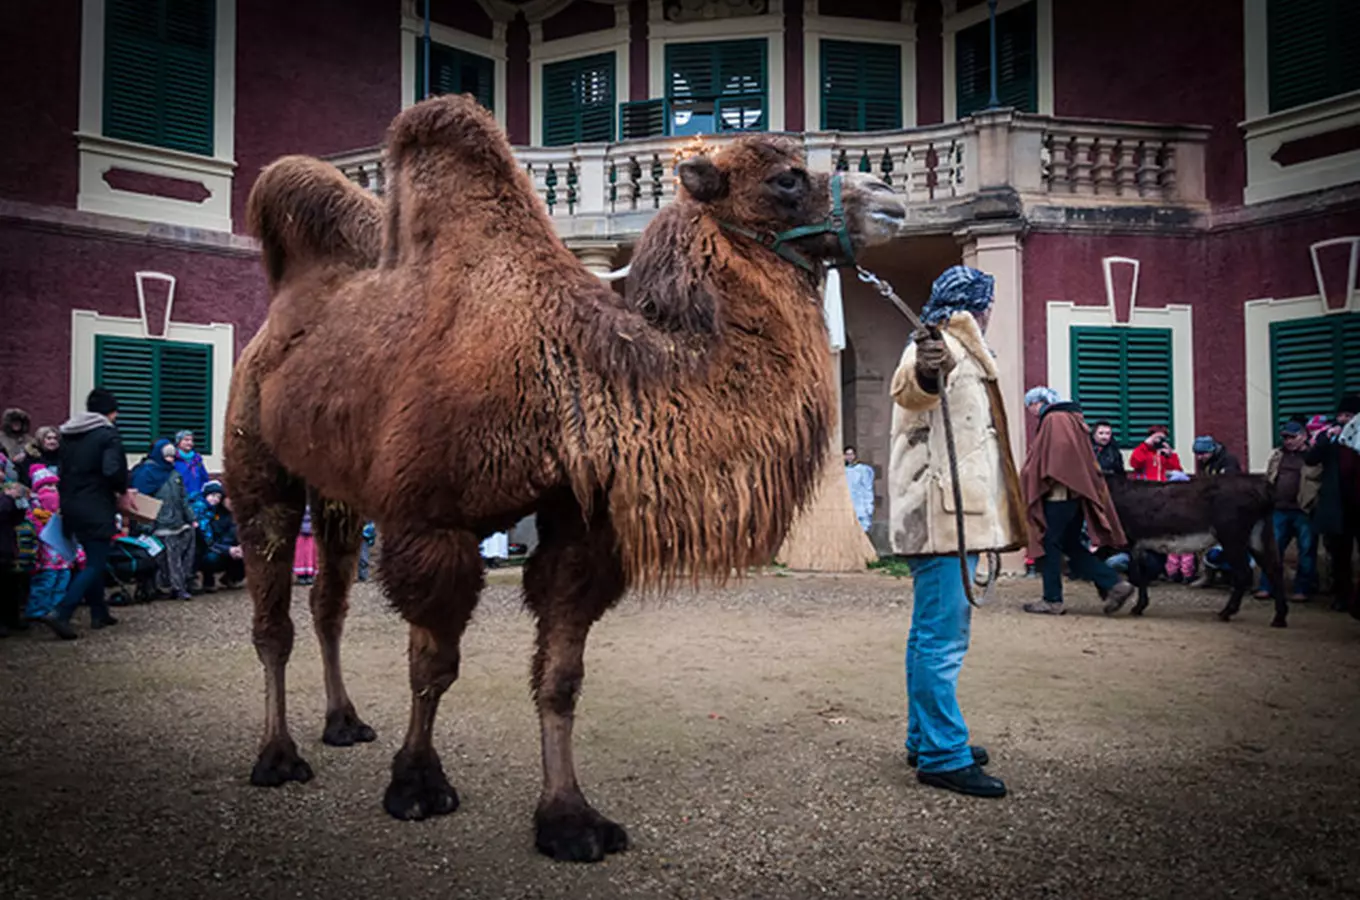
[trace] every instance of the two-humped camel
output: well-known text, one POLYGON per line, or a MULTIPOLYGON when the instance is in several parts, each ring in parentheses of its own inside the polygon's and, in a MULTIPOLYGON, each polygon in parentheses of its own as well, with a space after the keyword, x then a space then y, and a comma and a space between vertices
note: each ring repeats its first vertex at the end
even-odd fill
POLYGON ((363 517, 375 519, 383 536, 382 585, 392 604, 410 624, 411 717, 383 804, 394 817, 412 819, 451 812, 459 803, 430 738, 440 697, 458 676, 460 639, 484 585, 478 540, 536 512, 541 543, 524 570, 524 597, 538 624, 531 685, 541 721, 544 786, 535 817, 537 848, 558 859, 595 860, 627 846, 626 832, 591 808, 576 782, 570 736, 588 630, 626 591, 729 576, 770 560, 817 480, 834 418, 834 389, 818 289, 820 262, 893 236, 904 208, 886 184, 865 175, 839 176, 844 217, 833 217, 832 177, 808 171, 792 142, 758 134, 679 165, 680 196, 654 218, 635 247, 627 301, 602 284, 565 247, 497 125, 470 97, 445 97, 420 103, 397 116, 388 134, 389 194, 379 202, 320 161, 290 156, 266 168, 252 190, 248 212, 273 293, 268 319, 241 357, 233 377, 225 452, 254 606, 254 641, 266 674, 266 730, 251 780, 267 786, 311 777, 286 726, 284 678, 295 632, 289 615, 293 539, 310 496, 320 561, 310 601, 325 671, 327 744, 373 740, 373 731, 358 718, 340 677, 339 646, 363 517), (778 255, 762 242, 764 235, 829 222, 827 231, 798 237, 778 255))

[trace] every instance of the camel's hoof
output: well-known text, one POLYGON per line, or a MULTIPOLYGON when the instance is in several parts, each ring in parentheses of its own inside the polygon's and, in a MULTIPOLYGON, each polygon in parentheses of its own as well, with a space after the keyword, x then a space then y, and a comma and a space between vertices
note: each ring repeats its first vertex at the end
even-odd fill
POLYGON ((602 860, 607 854, 628 850, 629 843, 626 831, 622 826, 605 818, 588 806, 583 809, 574 809, 558 812, 540 810, 536 815, 536 847, 540 853, 559 861, 582 862, 594 862, 602 860))
POLYGON ((1276 628, 1287 628, 1287 620, 1282 617, 1275 617, 1271 623, 1271 627, 1276 628))
POLYGON ((261 751, 251 774, 251 783, 256 786, 275 787, 280 786, 290 781, 305 783, 313 777, 312 769, 299 755, 293 741, 288 741, 268 744, 261 751))
POLYGON ((325 744, 338 747, 351 746, 356 743, 373 742, 376 738, 376 733, 372 728, 360 720, 352 707, 345 710, 336 710, 327 714, 322 739, 325 744))
POLYGON ((403 820, 421 820, 427 817, 452 813, 459 807, 459 799, 457 793, 447 780, 437 757, 417 762, 407 761, 399 751, 393 765, 393 776, 384 796, 384 808, 392 817, 403 820))

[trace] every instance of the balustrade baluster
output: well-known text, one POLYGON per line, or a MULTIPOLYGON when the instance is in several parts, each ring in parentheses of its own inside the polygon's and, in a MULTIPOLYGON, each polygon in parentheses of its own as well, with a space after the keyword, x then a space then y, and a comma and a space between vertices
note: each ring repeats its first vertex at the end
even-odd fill
POLYGON ((849 170, 849 167, 846 150, 842 147, 837 157, 834 169, 840 172, 845 172, 849 170))
POLYGON ((630 155, 628 164, 629 186, 629 206, 630 210, 636 210, 640 207, 642 198, 642 169, 636 155, 630 155))
POLYGON ((611 160, 608 171, 608 195, 609 211, 612 213, 616 211, 617 203, 618 187, 617 183, 618 175, 618 170, 617 163, 611 160))
POLYGON ((547 169, 545 178, 546 192, 544 198, 550 215, 554 214, 554 209, 557 200, 556 187, 558 183, 558 176, 554 165, 549 163, 547 169))
POLYGON ((1113 170, 1112 147, 1110 141, 1098 137, 1093 140, 1092 147, 1092 192, 1098 195, 1109 190, 1113 183, 1113 170))
POLYGON ((891 186, 894 184, 893 179, 894 163, 889 149, 885 146, 879 165, 881 176, 884 182, 891 186))
POLYGON ((662 204, 662 197, 665 190, 664 180, 665 176, 665 168, 661 161, 659 154, 654 152, 652 156, 651 172, 652 182, 651 188, 653 205, 653 209, 659 209, 662 204))
POLYGON ((1178 183, 1176 166, 1175 145, 1170 142, 1164 142, 1162 146, 1162 173, 1161 184, 1162 196, 1167 199, 1176 199, 1178 183))
POLYGON ((565 179, 566 185, 566 202, 568 214, 572 216, 575 212, 578 201, 578 174, 574 162, 568 162, 567 170, 565 179))
POLYGON ((1130 140, 1123 139, 1118 142, 1115 160, 1115 173, 1116 193, 1120 196, 1132 196, 1137 193, 1136 178, 1136 143, 1130 140))
POLYGON ((1093 157, 1095 141, 1091 138, 1078 136, 1073 139, 1074 157, 1072 161, 1072 192, 1085 195, 1093 193, 1092 170, 1094 161, 1093 157))
POLYGON ((1158 145, 1150 141, 1140 142, 1138 153, 1138 166, 1137 170, 1138 192, 1141 197, 1153 197, 1159 194, 1158 175, 1158 145))

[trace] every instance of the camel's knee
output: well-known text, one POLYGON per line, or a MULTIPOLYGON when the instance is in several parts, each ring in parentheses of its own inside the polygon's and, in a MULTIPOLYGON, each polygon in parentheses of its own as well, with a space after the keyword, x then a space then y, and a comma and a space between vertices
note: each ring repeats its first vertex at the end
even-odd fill
POLYGON ((535 674, 535 682, 533 686, 535 700, 540 707, 560 715, 568 715, 573 712, 584 680, 584 664, 578 661, 572 664, 548 666, 535 674))
POLYGON ((448 689, 459 676, 461 657, 460 646, 461 628, 442 634, 436 634, 421 628, 413 628, 409 649, 410 665, 410 685, 413 693, 438 696, 448 689))

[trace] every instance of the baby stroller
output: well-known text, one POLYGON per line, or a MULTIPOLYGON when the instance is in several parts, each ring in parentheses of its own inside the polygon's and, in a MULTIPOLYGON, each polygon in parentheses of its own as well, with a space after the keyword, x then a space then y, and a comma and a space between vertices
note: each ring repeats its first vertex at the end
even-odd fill
POLYGON ((115 538, 105 574, 106 587, 117 588, 106 598, 109 605, 122 606, 152 601, 155 595, 155 578, 160 562, 158 558, 164 547, 154 538, 147 536, 133 537, 122 536, 115 538))

